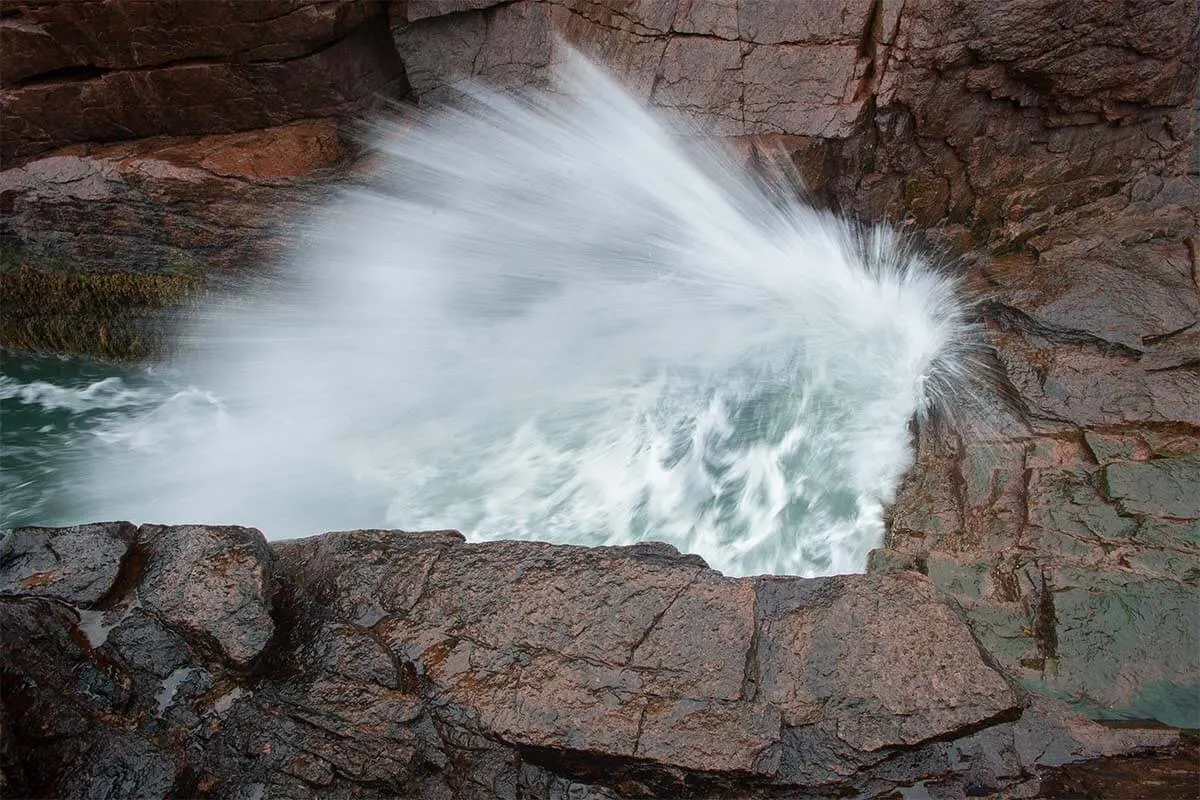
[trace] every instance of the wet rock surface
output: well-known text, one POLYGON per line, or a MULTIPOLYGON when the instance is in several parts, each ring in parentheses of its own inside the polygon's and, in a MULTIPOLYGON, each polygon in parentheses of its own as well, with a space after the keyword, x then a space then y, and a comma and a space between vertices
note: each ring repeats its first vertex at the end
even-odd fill
POLYGON ((82 1, 75 3, 11 2, 5 6, 5 23, 0 29, 5 84, 2 96, 6 122, 0 151, 7 162, 75 143, 124 140, 148 136, 223 133, 274 126, 302 118, 335 116, 354 108, 371 93, 386 88, 404 73, 387 34, 383 5, 373 2, 293 2, 289 0, 171 0, 163 3, 82 1))
POLYGON ((79 352, 104 357, 144 358, 161 352, 171 318, 163 310, 187 311, 204 290, 235 291, 253 282, 252 266, 263 272, 275 265, 301 217, 332 190, 355 153, 334 118, 301 121, 261 130, 194 137, 155 137, 126 143, 73 145, 0 172, 0 198, 4 198, 0 232, 8 261, 0 278, 7 300, 0 335, 6 344, 23 349, 79 352))
POLYGON ((141 530, 141 573, 138 577, 138 599, 142 606, 171 626, 188 632, 193 637, 212 637, 223 656, 236 666, 242 667, 261 654, 276 628, 270 613, 275 590, 273 556, 260 535, 247 529, 192 526, 143 526, 141 530))
POLYGON ((22 254, 31 264, 76 257, 81 265, 131 272, 232 270, 269 254, 270 239, 281 234, 278 228, 318 198, 316 186, 347 158, 347 148, 333 119, 298 122, 257 131, 195 138, 163 137, 111 145, 80 145, 10 168, 3 173, 3 190, 8 193, 5 211, 5 233, 22 242, 22 254), (121 260, 112 258, 124 246, 121 260))
POLYGON ((355 531, 269 545, 253 529, 108 523, 69 529, 20 529, 9 535, 6 559, 29 564, 65 536, 78 543, 59 567, 90 570, 89 555, 121 540, 131 549, 103 602, 88 609, 75 595, 51 596, 7 582, 0 597, 6 645, 0 655, 5 720, 4 777, 15 796, 141 797, 346 796, 375 797, 693 797, 879 796, 918 784, 939 796, 1002 792, 1011 797, 1036 797, 1044 780, 1102 780, 1106 758, 1134 759, 1178 770, 1180 734, 1167 728, 1108 728, 1011 684, 1004 668, 979 649, 953 602, 915 571, 821 579, 729 579, 665 545, 589 549, 524 542, 466 544, 458 534, 355 531), (1060 774, 1063 765, 1086 765, 1093 771, 1060 774))
POLYGON ((5 121, 0 139, 0 241, 6 305, 0 340, 16 348, 137 359, 159 354, 174 313, 186 313, 198 290, 237 290, 275 262, 296 221, 350 169, 361 148, 349 122, 387 102, 408 97, 404 68, 392 42, 385 5, 374 0, 169 0, 162 2, 80 0, 66 3, 6 2, 0 22, 0 103, 5 121), (62 276, 105 276, 83 288, 55 286, 62 276), (100 295, 83 309, 72 298, 83 291, 100 295), (170 291, 146 283, 146 275, 172 280, 170 291))
POLYGON ((95 605, 112 590, 136 536, 136 527, 127 524, 105 525, 101 524, 62 529, 27 528, 16 531, 6 531, 0 541, 0 593, 53 597, 66 602, 88 607, 95 605))

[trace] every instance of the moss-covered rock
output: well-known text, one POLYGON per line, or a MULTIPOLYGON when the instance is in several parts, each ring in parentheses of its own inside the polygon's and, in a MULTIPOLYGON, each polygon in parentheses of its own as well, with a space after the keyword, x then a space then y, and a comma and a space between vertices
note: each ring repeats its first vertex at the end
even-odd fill
POLYGON ((33 266, 8 253, 0 273, 0 297, 3 305, 0 314, 0 345, 19 350, 87 355, 112 360, 140 360, 159 356, 166 350, 169 332, 182 314, 192 307, 200 295, 201 283, 199 276, 173 273, 146 274, 126 272, 92 273, 73 273, 50 264, 33 266))

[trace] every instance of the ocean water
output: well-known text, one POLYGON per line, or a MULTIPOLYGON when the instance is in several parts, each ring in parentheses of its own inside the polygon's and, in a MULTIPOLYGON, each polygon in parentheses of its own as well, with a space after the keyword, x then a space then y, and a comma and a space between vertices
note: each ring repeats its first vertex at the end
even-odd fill
POLYGON ((577 58, 565 67, 555 91, 506 96, 473 89, 461 103, 426 112, 416 124, 380 123, 373 132, 379 166, 369 183, 312 212, 286 266, 239 293, 214 302, 180 329, 182 352, 169 366, 119 369, 84 362, 7 356, 2 370, 3 512, 6 524, 116 520, 244 524, 278 539, 351 527, 456 528, 474 539, 521 538, 594 545, 664 540, 730 574, 829 574, 861 571, 883 534, 882 512, 913 456, 908 423, 969 391, 979 336, 965 318, 956 283, 889 231, 841 220, 808 206, 784 166, 765 179, 682 123, 653 117, 604 75, 577 58))
POLYGON ((184 384, 179 373, 168 366, 122 366, 84 359, 0 351, 0 529, 28 525, 97 521, 83 500, 81 481, 87 480, 88 469, 100 469, 107 458, 117 460, 128 454, 126 434, 147 419, 177 416, 183 408, 192 416, 220 413, 214 398, 184 384))

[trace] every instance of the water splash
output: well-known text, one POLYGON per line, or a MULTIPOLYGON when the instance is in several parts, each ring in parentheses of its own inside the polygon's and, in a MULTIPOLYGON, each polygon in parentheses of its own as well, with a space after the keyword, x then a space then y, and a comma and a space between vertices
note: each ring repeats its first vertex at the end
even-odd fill
POLYGON ((520 537, 595 545, 663 539, 731 574, 770 572, 810 575, 860 571, 882 535, 881 513, 912 457, 907 422, 953 392, 962 377, 967 326, 950 279, 931 269, 887 230, 855 227, 762 185, 729 156, 695 141, 687 145, 593 67, 575 58, 563 70, 558 90, 517 96, 473 91, 467 104, 426 113, 416 126, 379 129, 382 166, 371 186, 351 191, 318 213, 291 266, 267 292, 216 307, 192 333, 190 358, 180 367, 219 401, 158 426, 142 416, 107 434, 111 445, 85 480, 87 516, 251 524, 276 538, 346 527, 458 528, 476 539, 520 537))

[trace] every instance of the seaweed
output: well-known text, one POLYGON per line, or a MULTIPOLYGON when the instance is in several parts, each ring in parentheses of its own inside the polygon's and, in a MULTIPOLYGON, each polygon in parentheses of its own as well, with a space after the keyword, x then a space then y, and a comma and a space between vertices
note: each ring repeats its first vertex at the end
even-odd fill
POLYGON ((115 272, 72 272, 64 265, 48 263, 33 266, 8 249, 0 254, 0 345, 17 350, 83 355, 114 361, 139 361, 163 357, 169 349, 170 331, 183 313, 194 307, 201 294, 203 280, 196 274, 115 272))

